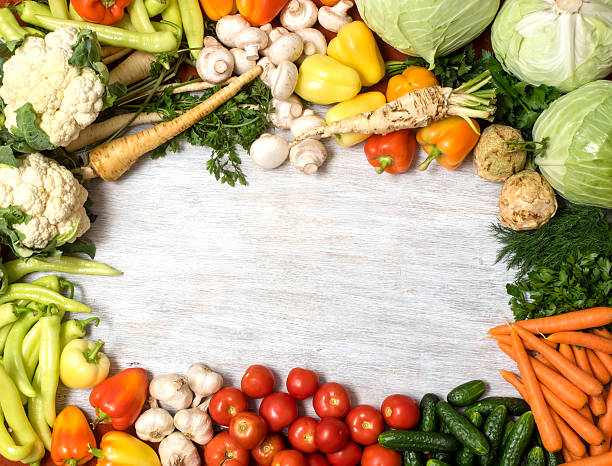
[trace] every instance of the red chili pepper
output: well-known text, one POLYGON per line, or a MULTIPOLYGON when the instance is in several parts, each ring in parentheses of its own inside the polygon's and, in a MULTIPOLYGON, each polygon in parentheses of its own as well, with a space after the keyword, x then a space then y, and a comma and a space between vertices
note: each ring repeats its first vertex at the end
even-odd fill
POLYGON ((107 379, 95 387, 92 391, 89 398, 91 406, 95 408, 98 417, 94 424, 102 422, 112 424, 116 430, 125 430, 135 422, 141 411, 146 399, 148 388, 148 378, 145 370, 141 368, 128 368, 107 379))
POLYGON ((88 21, 105 25, 111 25, 120 21, 123 17, 125 8, 131 3, 131 0, 71 0, 72 5, 79 16, 88 21))
POLYGON ((93 456, 90 452, 90 448, 96 448, 96 441, 93 433, 89 426, 88 422, 81 410, 75 406, 69 405, 57 416, 53 428, 51 442, 51 457, 55 465, 62 466, 75 466, 87 463, 93 456))
POLYGON ((287 4, 288 0, 237 0, 236 3, 239 13, 249 21, 254 26, 261 26, 272 21, 279 13, 283 7, 287 4))
POLYGON ((365 145, 364 150, 369 163, 376 168, 376 172, 380 174, 386 172, 392 174, 399 174, 407 171, 411 165, 416 147, 416 141, 413 133, 409 128, 384 135, 374 135, 369 138, 365 145))

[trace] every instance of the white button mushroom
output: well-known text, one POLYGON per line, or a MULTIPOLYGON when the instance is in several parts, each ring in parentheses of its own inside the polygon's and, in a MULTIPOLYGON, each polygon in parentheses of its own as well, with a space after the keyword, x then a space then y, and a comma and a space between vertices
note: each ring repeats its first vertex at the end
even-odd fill
POLYGON ((200 466, 201 462, 196 446, 180 432, 175 432, 167 437, 159 444, 158 451, 162 466, 200 466))
POLYGON ((189 388, 187 378, 174 374, 165 374, 153 378, 149 386, 149 390, 150 394, 153 398, 174 409, 183 409, 188 407, 192 404, 193 394, 189 388))
POLYGON ((278 167, 284 163, 289 154, 289 146, 287 141, 277 135, 273 135, 268 133, 264 133, 252 144, 249 152, 252 159, 257 165, 265 169, 273 169, 278 167))
POLYGON ((332 7, 324 6, 319 9, 318 18, 319 23, 323 28, 336 33, 344 26, 352 21, 352 17, 347 13, 354 4, 351 0, 339 0, 341 1, 332 7))
POLYGON ((266 55, 272 63, 278 65, 285 61, 293 62, 300 58, 303 51, 304 43, 301 37, 295 33, 288 33, 281 36, 272 42, 266 50, 266 55))
POLYGON ((273 82, 274 77, 275 79, 276 66, 270 62, 269 58, 263 56, 257 63, 257 65, 262 67, 263 70, 259 78, 271 89, 273 82))
POLYGON ((289 61, 283 61, 276 69, 272 77, 271 93, 274 98, 282 101, 286 100, 293 94, 298 82, 298 69, 295 64, 289 61))
POLYGON ((303 111, 303 105, 300 99, 294 95, 285 100, 272 99, 271 103, 276 112, 270 115, 270 120, 274 126, 280 129, 289 129, 294 120, 302 115, 303 111))
POLYGON ((237 47, 236 38, 241 31, 251 27, 250 23, 243 17, 239 14, 234 15, 223 16, 216 24, 216 33, 219 40, 222 43, 226 46, 232 48, 237 47))
POLYGON ((318 9, 315 3, 310 0, 290 0, 281 12, 280 17, 281 24, 287 29, 291 31, 296 31, 300 29, 312 27, 317 21, 318 15, 318 9))
POLYGON ((232 48, 229 52, 233 55, 234 61, 234 70, 235 74, 239 75, 243 74, 247 72, 256 66, 256 61, 248 59, 244 50, 239 48, 232 48))
POLYGON ((324 145, 320 141, 313 139, 306 139, 290 149, 290 160, 292 165, 297 169, 306 174, 315 174, 320 166, 324 163, 327 157, 327 151, 324 145))
POLYGON ((198 55, 196 62, 196 68, 200 77, 204 81, 216 84, 226 81, 232 74, 234 70, 234 58, 232 54, 215 39, 209 36, 204 39, 204 47, 198 55))
POLYGON ((312 110, 308 109, 304 111, 302 116, 294 120, 291 125, 290 129, 292 134, 295 138, 309 130, 323 126, 326 124, 324 119, 314 114, 312 110))
POLYGON ((236 38, 235 43, 236 47, 244 49, 246 53, 246 57, 250 60, 257 60, 259 56, 258 52, 266 47, 269 41, 267 34, 259 28, 254 27, 250 27, 241 31, 236 38))
POLYGON ((296 32, 302 39, 304 43, 303 48, 303 53, 298 62, 304 61, 303 60, 308 57, 316 54, 327 55, 327 41, 324 35, 319 30, 312 28, 307 28, 296 31, 296 32))

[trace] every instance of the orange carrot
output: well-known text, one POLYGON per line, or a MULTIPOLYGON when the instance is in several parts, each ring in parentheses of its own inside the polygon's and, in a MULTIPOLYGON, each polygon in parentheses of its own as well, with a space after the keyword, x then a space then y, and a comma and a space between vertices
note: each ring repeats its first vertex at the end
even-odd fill
POLYGON ((560 354, 561 354, 567 359, 574 364, 576 364, 576 361, 571 346, 566 344, 560 344, 558 350, 560 354))
MULTIPOLYGON (((514 323, 528 330, 533 333, 541 333, 548 334, 556 332, 580 330, 604 326, 612 323, 612 308, 606 307, 596 307, 594 308, 572 312, 561 315, 536 319, 520 321, 514 323)), ((506 324, 489 329, 489 334, 510 334, 510 327, 506 324)))
POLYGON ((572 461, 568 461, 559 466, 610 466, 612 463, 612 452, 611 452, 598 456, 585 458, 572 461))
MULTIPOLYGON (((491 335, 491 338, 495 339, 496 341, 504 343, 511 346, 512 344, 511 337, 508 333, 508 335, 491 335)), ((550 346, 555 349, 557 349, 557 343, 542 338, 541 340, 545 342, 550 346)), ((534 348, 529 345, 524 343, 525 348, 530 351, 532 351, 536 349, 534 348)))
POLYGON ((580 415, 581 415, 587 420, 592 423, 596 423, 594 421, 592 412, 588 404, 587 405, 577 410, 580 415))
POLYGON ((562 452, 563 458, 565 462, 564 464, 569 464, 578 459, 565 447, 563 447, 562 452))
POLYGON ((606 367, 601 360, 597 355, 594 350, 587 349, 587 355, 590 366, 594 376, 604 385, 608 384, 612 378, 609 372, 606 367))
POLYGON ((599 420, 597 424, 598 428, 602 431, 605 437, 605 443, 599 446, 592 446, 590 449, 590 454, 593 456, 600 455, 610 450, 611 445, 612 441, 612 399, 611 390, 607 397, 606 406, 606 412, 599 420))
POLYGON ((554 350, 544 343, 540 341, 537 337, 528 331, 516 325, 512 327, 514 328, 523 341, 528 341, 552 363, 559 372, 580 389, 587 394, 596 396, 601 394, 603 390, 603 385, 596 379, 569 361, 558 352, 554 350))
MULTIPOLYGON (((589 363, 587 354, 585 348, 573 346, 572 349, 578 366, 588 374, 592 375, 592 371, 589 363)), ((589 406, 594 416, 598 417, 604 414, 606 409, 605 402, 604 398, 600 395, 595 396, 589 395, 589 406)))
POLYGON ((612 340, 588 333, 582 332, 559 332, 551 334, 547 338, 551 341, 589 348, 609 354, 612 354, 612 340))
POLYGON ((511 334, 513 344, 513 348, 519 370, 525 386, 530 404, 536 424, 541 435, 543 445, 548 451, 552 452, 561 450, 563 444, 561 435, 554 421, 544 398, 541 387, 527 353, 521 340, 517 333, 513 330, 511 334))
POLYGON ((601 352, 595 351, 595 353, 599 359, 606 368, 609 373, 612 374, 612 356, 601 352))
MULTIPOLYGON (((558 396, 570 406, 576 409, 586 406, 588 400, 586 394, 579 389, 564 377, 554 370, 545 365, 535 358, 529 358, 532 364, 538 380, 549 388, 558 396)), ((498 345, 510 358, 515 359, 512 347, 502 344, 498 345)))
POLYGON ((592 333, 598 336, 612 340, 612 334, 607 328, 603 327, 599 328, 595 328, 591 329, 591 333, 592 333))
POLYGON ((536 351, 535 353, 534 351, 533 358, 535 359, 541 363, 552 369, 556 371, 556 370, 552 364, 540 353, 536 351))

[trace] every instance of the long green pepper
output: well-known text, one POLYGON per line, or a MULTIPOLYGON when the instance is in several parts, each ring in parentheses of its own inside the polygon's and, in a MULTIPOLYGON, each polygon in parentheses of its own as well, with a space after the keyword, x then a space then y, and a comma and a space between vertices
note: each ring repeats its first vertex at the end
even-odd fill
POLYGON ((20 26, 13 14, 8 8, 0 8, 0 38, 7 42, 21 39, 26 36, 27 32, 25 29, 20 26))
POLYGON ((21 314, 27 310, 22 307, 17 306, 13 303, 8 303, 0 305, 0 327, 3 327, 17 321, 21 314))
POLYGON ((33 442, 26 445, 16 445, 13 439, 7 429, 4 422, 4 418, 1 408, 0 411, 0 455, 8 460, 17 462, 26 457, 32 450, 34 446, 33 442))
POLYGON ((10 324, 0 328, 0 354, 3 353, 6 343, 9 334, 12 328, 13 324, 10 324))
POLYGON ((91 323, 97 327, 100 321, 98 317, 94 317, 84 320, 69 320, 62 323, 60 333, 60 347, 62 352, 67 344, 76 339, 83 338, 86 334, 86 327, 91 323))
POLYGON ((198 0, 177 0, 181 18, 183 23, 183 31, 188 44, 191 49, 191 55, 195 60, 203 46, 204 30, 204 22, 202 12, 198 0))
POLYGON ((56 415, 55 403, 57 387, 59 382, 60 342, 61 318, 57 313, 48 313, 41 318, 41 341, 39 362, 40 372, 40 395, 45 418, 48 425, 53 428, 56 415))
POLYGON ((20 279, 24 276, 34 272, 56 272, 76 274, 97 275, 120 275, 120 272, 102 263, 70 256, 63 255, 58 259, 50 261, 32 258, 26 260, 22 259, 18 259, 7 262, 4 265, 7 276, 10 283, 14 282, 20 279))
MULTIPOLYGON (((46 449, 50 451, 51 449, 51 442, 52 432, 46 420, 42 398, 39 396, 33 398, 29 398, 27 407, 28 411, 28 417, 33 428, 43 443, 46 449)), ((40 393, 41 389, 41 370, 39 365, 33 377, 32 383, 35 389, 40 393)))
POLYGON ((87 313, 91 313, 91 308, 88 306, 75 300, 68 298, 57 292, 38 285, 23 283, 15 283, 8 286, 6 293, 0 297, 0 304, 21 300, 33 301, 45 305, 55 305, 61 311, 68 312, 87 313))
POLYGON ((32 326, 42 318, 39 311, 33 311, 23 315, 18 321, 14 323, 8 336, 4 353, 4 366, 7 372, 14 381, 20 392, 28 397, 33 397, 37 395, 36 391, 32 386, 26 370, 22 352, 22 343, 25 336, 32 326))

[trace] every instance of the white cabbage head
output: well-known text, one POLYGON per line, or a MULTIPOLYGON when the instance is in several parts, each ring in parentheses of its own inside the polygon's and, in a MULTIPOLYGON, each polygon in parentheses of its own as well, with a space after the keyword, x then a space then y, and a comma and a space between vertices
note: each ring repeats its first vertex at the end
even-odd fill
POLYGON ((444 56, 464 46, 480 35, 493 19, 499 8, 500 0, 355 0, 360 13, 366 24, 386 42, 403 53, 420 56, 432 65, 436 56, 444 56))
POLYGON ((568 92, 592 81, 603 78, 612 71, 612 0, 507 0, 493 23, 491 38, 495 55, 505 68, 520 79, 532 85, 544 84, 555 87, 564 92, 568 92))

